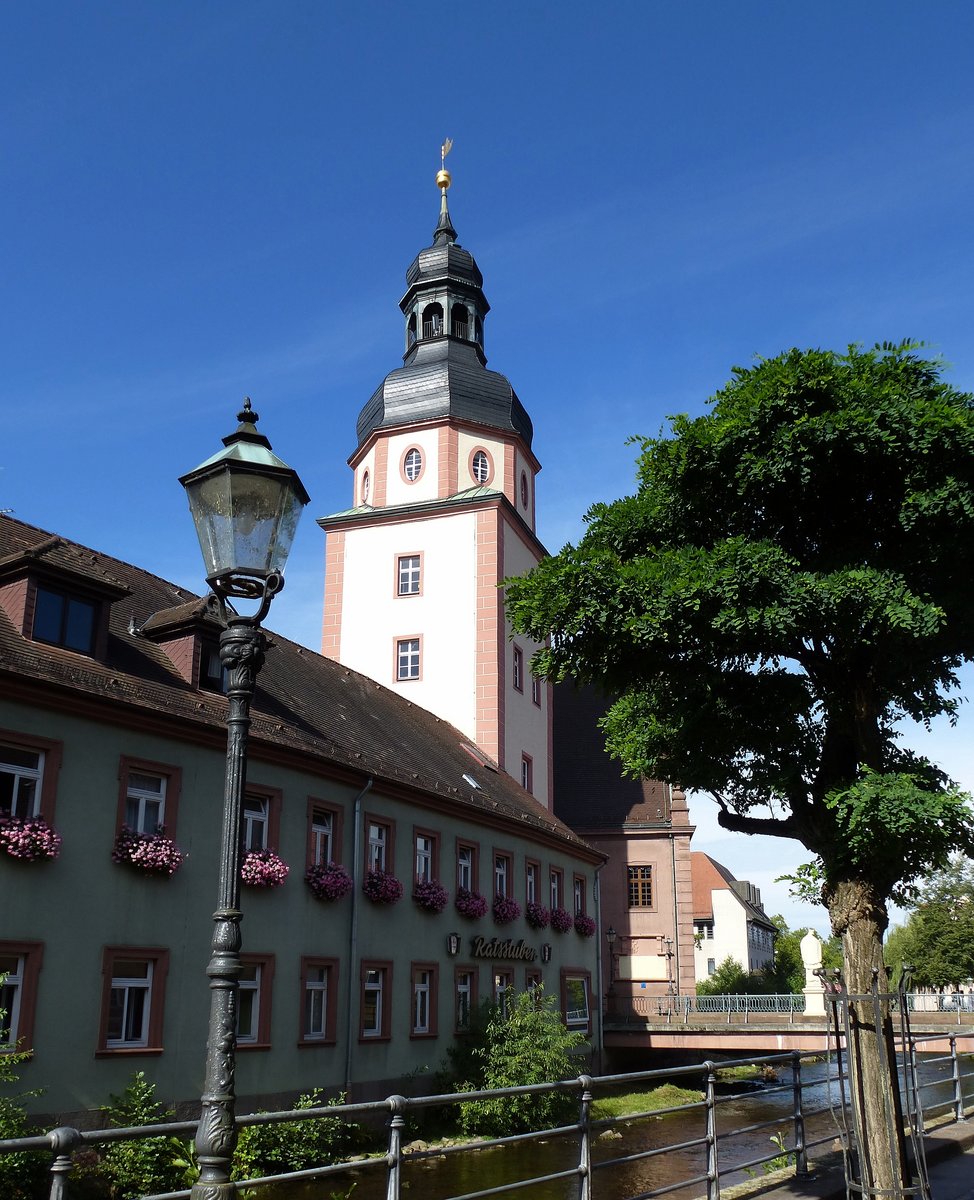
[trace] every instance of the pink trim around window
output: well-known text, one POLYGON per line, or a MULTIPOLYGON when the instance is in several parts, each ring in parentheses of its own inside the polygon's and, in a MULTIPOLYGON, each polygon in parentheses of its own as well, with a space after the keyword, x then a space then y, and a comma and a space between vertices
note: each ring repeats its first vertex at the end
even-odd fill
POLYGON ((429 828, 413 826, 413 860, 411 864, 412 878, 416 880, 416 842, 418 837, 422 836, 430 839, 432 843, 431 860, 432 879, 438 882, 440 878, 440 834, 429 828))
POLYGON ((334 1045, 336 1041, 339 965, 339 959, 313 956, 302 956, 301 961, 299 1022, 298 1027, 299 1032, 298 1043, 299 1048, 309 1048, 334 1045), (325 1032, 322 1038, 306 1036, 304 1023, 305 1017, 306 989, 309 969, 324 967, 327 973, 325 1012, 325 1032))
POLYGON ((338 864, 343 862, 343 824, 344 812, 343 808, 312 796, 308 796, 306 812, 306 867, 314 866, 313 817, 315 810, 326 811, 332 818, 332 861, 338 864))
POLYGON ((369 825, 374 824, 386 830, 385 849, 385 860, 384 871, 388 874, 395 874, 395 857, 396 825, 395 821, 383 815, 365 812, 363 816, 363 873, 367 873, 369 869, 369 825))
MULTIPOLYGON (((24 960, 20 999, 16 1049, 31 1052, 34 1047, 33 1039, 39 976, 43 961, 44 943, 36 941, 19 941, 1 940, 0 945, 0 955, 23 957, 24 960)), ((6 1047, 0 1053, 14 1048, 6 1047)))
POLYGON ((423 635, 416 633, 403 635, 397 635, 393 640, 393 683, 412 683, 421 681, 423 677, 423 635), (409 641, 418 641, 418 675, 399 676, 399 652, 400 644, 409 641))
POLYGON ((116 835, 120 832, 125 821, 129 775, 133 772, 157 776, 166 779, 166 791, 162 823, 169 838, 175 839, 176 834, 181 783, 181 768, 170 765, 122 755, 119 764, 119 793, 116 820, 116 835))
POLYGON ((592 978, 590 970, 579 968, 563 967, 560 971, 560 996, 562 1019, 567 1022, 567 983, 570 978, 579 978, 585 980, 586 986, 588 1013, 588 1021, 584 1027, 575 1023, 571 1028, 579 1030, 587 1035, 592 1031, 592 1014, 596 1001, 592 988, 592 978))
POLYGON ((283 802, 283 791, 278 788, 274 788, 248 781, 245 790, 245 795, 268 800, 267 848, 277 851, 280 847, 280 837, 281 817, 283 802))
POLYGON ((410 485, 418 483, 424 476, 427 466, 427 456, 422 447, 415 444, 410 444, 403 452, 400 458, 399 465, 399 470, 401 479, 405 484, 410 485), (420 456, 420 470, 414 478, 410 479, 406 473, 405 464, 406 457, 415 450, 420 456))
POLYGON ((459 886, 459 853, 461 849, 468 849, 472 850, 471 861, 471 877, 470 890, 477 893, 479 889, 479 846, 475 843, 465 839, 457 838, 456 843, 456 861, 455 886, 459 886))
POLYGON ((60 770, 63 750, 63 742, 39 737, 5 729, 0 729, 0 743, 44 753, 44 768, 41 783, 41 792, 39 814, 49 824, 54 824, 58 775, 60 770))
POLYGON ((271 1011, 273 991, 273 981, 275 970, 275 954, 241 953, 240 960, 242 965, 256 964, 261 967, 258 988, 258 1024, 256 1041, 236 1041, 236 1051, 267 1050, 271 1049, 271 1011))
POLYGON ((102 965, 102 993, 99 1034, 96 1052, 96 1057, 111 1056, 158 1055, 163 1052, 163 1042, 165 987, 169 964, 169 948, 115 945, 104 947, 102 965), (115 962, 122 959, 151 962, 153 967, 149 997, 150 1005, 146 1046, 108 1047, 107 1040, 110 998, 115 962))
POLYGON ((388 1041, 391 1035, 392 986, 393 964, 390 960, 362 960, 360 968, 360 1006, 359 1041, 365 1043, 388 1041), (381 1008, 379 1029, 377 1033, 366 1034, 364 1027, 365 1007, 365 989, 367 972, 373 970, 382 971, 381 1008))
POLYGON ((523 693, 524 689, 524 682, 525 662, 523 650, 519 645, 514 644, 512 658, 512 686, 518 693, 523 693))
POLYGON ((521 759, 521 781, 522 785, 526 791, 533 795, 534 780, 533 765, 533 760, 532 756, 522 752, 521 759))
POLYGON ((424 552, 418 551, 397 552, 394 556, 393 585, 393 596, 397 599, 408 599, 423 595, 425 571, 424 552), (402 559, 419 558, 419 584, 417 592, 403 592, 399 591, 400 575, 400 564, 402 559))
POLYGON ((494 460, 492 454, 483 446, 477 445, 469 452, 467 465, 469 476, 475 486, 488 486, 493 482, 495 475, 495 469, 494 460), (480 453, 484 454, 486 458, 488 466, 488 474, 486 479, 482 482, 477 479, 474 469, 474 458, 480 453))
POLYGON ((410 1038, 418 1040, 438 1037, 438 1003, 439 981, 439 965, 434 962, 411 962, 410 981, 410 1038), (414 994, 417 977, 420 971, 427 971, 431 973, 430 987, 428 999, 429 1007, 429 1031, 417 1032, 413 1026, 414 1008, 414 994))

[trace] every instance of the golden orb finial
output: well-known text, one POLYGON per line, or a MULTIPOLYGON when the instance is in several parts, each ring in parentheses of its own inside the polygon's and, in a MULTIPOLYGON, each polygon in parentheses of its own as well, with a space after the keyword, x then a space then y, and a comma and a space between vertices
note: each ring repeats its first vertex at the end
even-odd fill
POLYGON ((452 181, 451 173, 445 168, 445 159, 452 149, 453 143, 452 139, 447 137, 441 146, 441 169, 437 172, 436 179, 436 183, 439 188, 445 192, 450 186, 452 181))

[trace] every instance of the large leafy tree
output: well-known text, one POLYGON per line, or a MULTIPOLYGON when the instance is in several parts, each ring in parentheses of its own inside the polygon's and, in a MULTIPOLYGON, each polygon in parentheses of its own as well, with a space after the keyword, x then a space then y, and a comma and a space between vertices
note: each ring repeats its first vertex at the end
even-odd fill
POLYGON ((886 963, 895 972, 904 961, 914 968, 913 980, 916 986, 952 990, 974 975, 974 861, 956 855, 943 869, 934 872, 924 880, 906 924, 892 931, 885 948, 886 963))
MULTIPOLYGON (((905 343, 843 352, 795 350, 735 371, 703 417, 673 417, 670 435, 642 440, 636 494, 589 511, 586 536, 521 579, 507 580, 508 609, 516 629, 547 644, 534 666, 547 677, 599 683, 616 698, 604 722, 608 747, 632 774, 671 779, 715 796, 725 829, 797 839, 813 854, 822 898, 842 943, 849 991, 867 993, 881 964, 887 901, 955 849, 973 850, 968 804, 936 767, 901 742, 897 722, 955 713, 957 668, 974 654, 974 400, 952 388, 918 346, 905 343)), ((872 1053, 852 1064, 873 1141, 863 1148, 867 1185, 893 1188, 903 1171, 902 1150, 883 1141, 882 1106, 896 1103, 872 1053)))

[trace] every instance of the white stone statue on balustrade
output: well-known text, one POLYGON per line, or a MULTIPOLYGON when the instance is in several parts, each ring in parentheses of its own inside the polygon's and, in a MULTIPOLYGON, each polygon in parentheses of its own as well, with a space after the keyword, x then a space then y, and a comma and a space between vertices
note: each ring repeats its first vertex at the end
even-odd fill
POLYGON ((805 985, 803 989, 805 997, 805 1015, 825 1017, 824 987, 823 980, 813 972, 822 968, 822 942, 814 930, 809 930, 800 942, 800 950, 805 971, 805 985))

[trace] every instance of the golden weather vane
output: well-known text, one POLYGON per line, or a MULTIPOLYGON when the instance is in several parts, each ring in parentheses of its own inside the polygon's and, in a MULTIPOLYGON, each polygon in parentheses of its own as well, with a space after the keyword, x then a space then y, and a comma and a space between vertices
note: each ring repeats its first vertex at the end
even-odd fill
POLYGON ((441 145, 441 167, 436 177, 437 186, 441 189, 444 205, 446 191, 450 186, 452 180, 450 173, 445 167, 445 159, 452 149, 453 141, 451 138, 447 137, 441 145))

